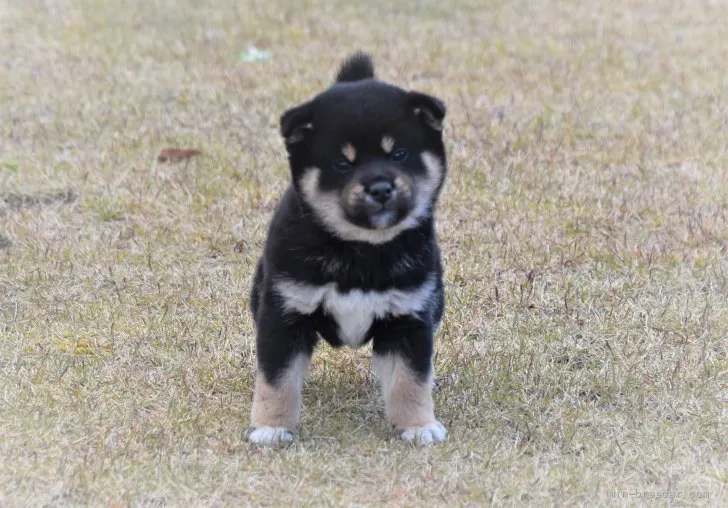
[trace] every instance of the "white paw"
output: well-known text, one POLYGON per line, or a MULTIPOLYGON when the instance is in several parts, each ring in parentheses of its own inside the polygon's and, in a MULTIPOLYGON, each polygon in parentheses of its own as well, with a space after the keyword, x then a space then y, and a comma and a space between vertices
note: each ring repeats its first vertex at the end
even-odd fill
POLYGON ((251 443, 262 445, 279 445, 293 441, 293 433, 284 427, 261 427, 250 431, 246 439, 251 443))
POLYGON ((427 425, 419 427, 411 427, 404 430, 400 435, 401 439, 411 443, 416 443, 422 445, 436 444, 444 441, 447 435, 447 430, 440 422, 436 421, 427 425))

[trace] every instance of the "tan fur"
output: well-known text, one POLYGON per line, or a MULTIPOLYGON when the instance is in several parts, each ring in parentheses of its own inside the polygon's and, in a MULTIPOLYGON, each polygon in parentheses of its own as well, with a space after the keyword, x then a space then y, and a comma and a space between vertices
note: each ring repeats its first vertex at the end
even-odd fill
POLYGON ((425 109, 415 108, 414 110, 415 114, 423 113, 425 117, 425 121, 435 130, 442 131, 444 127, 442 121, 438 120, 429 110, 425 109))
POLYGON ((301 126, 294 131, 289 137, 285 139, 286 144, 294 144, 304 139, 304 132, 313 128, 312 124, 308 123, 301 126))
POLYGON ((395 187, 398 191, 402 192, 407 197, 411 196, 412 192, 412 179, 404 174, 401 174, 396 177, 394 181, 395 187))
POLYGON ((300 180, 303 196, 307 203, 313 207, 318 216, 329 230, 340 238, 350 241, 362 241, 374 244, 380 244, 389 241, 405 230, 416 226, 419 222, 417 217, 409 217, 398 224, 387 229, 375 230, 363 228, 355 225, 348 221, 341 206, 338 193, 332 192, 321 192, 318 185, 321 172, 320 168, 311 167, 306 169, 300 180))
POLYGON ((344 190, 345 194, 347 198, 347 204, 351 207, 355 206, 358 201, 362 199, 364 193, 365 187, 361 184, 357 183, 348 188, 344 190))
POLYGON ((352 163, 355 161, 356 157, 356 150, 354 146, 350 143, 347 143, 341 147, 342 154, 346 157, 348 161, 352 163))
POLYGON ((432 379, 428 378, 424 382, 419 380, 417 374, 411 370, 400 356, 375 354, 372 358, 373 369, 380 382, 388 418, 397 429, 402 430, 429 425, 436 422, 432 397, 432 379))
POLYGON ((393 150, 395 144, 395 140, 390 136, 384 136, 381 142, 381 146, 384 152, 388 154, 393 150))
POLYGON ((254 395, 251 416, 251 428, 270 427, 283 427, 290 430, 295 429, 299 422, 301 409, 301 392, 305 376, 308 370, 309 358, 302 354, 292 360, 291 364, 286 372, 274 386, 267 381, 263 373, 259 371, 256 377, 254 395))
POLYGON ((349 241, 361 241, 373 244, 380 244, 390 241, 403 231, 419 226, 421 220, 426 214, 436 191, 442 179, 444 167, 442 161, 435 155, 430 152, 422 152, 421 159, 427 171, 427 176, 418 178, 416 184, 403 173, 403 181, 414 195, 415 204, 414 208, 406 218, 397 224, 389 228, 372 230, 357 226, 348 221, 341 206, 340 195, 335 192, 321 192, 319 185, 321 169, 314 166, 306 168, 300 182, 304 200, 313 208, 328 230, 342 239, 349 241))

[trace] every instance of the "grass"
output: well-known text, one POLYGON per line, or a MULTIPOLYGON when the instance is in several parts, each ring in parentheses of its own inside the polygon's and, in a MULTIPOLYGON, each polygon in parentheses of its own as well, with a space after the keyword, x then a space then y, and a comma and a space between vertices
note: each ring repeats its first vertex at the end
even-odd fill
POLYGON ((369 2, 198 1, 85 0, 49 2, 33 1, 0 4, 0 410, 0 506, 81 505, 131 506, 316 505, 725 505, 728 501, 728 153, 728 89, 725 73, 728 9, 722 2, 547 1, 369 2), (318 351, 305 387, 301 439, 285 450, 261 450, 245 445, 254 367, 254 334, 247 308, 249 283, 273 208, 289 178, 283 147, 277 133, 278 114, 328 85, 342 56, 359 47, 374 53, 381 78, 440 96, 450 107, 446 131, 451 170, 439 211, 439 230, 446 267, 447 315, 437 339, 437 413, 452 434, 440 448, 415 449, 391 438, 365 351, 318 351), (163 146, 197 147, 204 155, 181 164, 157 164, 154 157, 163 146), (248 63, 238 57, 250 44, 271 52, 271 60, 248 63), (673 500, 637 498, 668 493, 673 500))

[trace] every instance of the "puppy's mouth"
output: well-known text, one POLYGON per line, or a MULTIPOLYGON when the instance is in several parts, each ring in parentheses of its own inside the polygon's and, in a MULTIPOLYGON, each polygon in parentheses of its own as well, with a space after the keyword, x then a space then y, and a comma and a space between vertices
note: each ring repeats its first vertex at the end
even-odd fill
POLYGON ((396 225, 404 217, 400 217, 397 209, 389 208, 383 205, 379 205, 378 207, 371 207, 379 209, 374 209, 368 213, 370 226, 373 229, 384 229, 396 225))
POLYGON ((380 210, 363 215, 353 216, 347 213, 348 219, 354 224, 369 229, 374 229, 378 230, 385 229, 395 226, 407 216, 409 209, 403 210, 381 208, 380 210))

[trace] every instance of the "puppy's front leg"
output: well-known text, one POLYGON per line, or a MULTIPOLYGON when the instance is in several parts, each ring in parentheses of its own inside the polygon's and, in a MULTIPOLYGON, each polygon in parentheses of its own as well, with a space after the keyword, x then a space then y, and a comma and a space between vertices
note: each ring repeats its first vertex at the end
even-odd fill
POLYGON ((256 374, 255 389, 251 413, 251 428, 247 437, 250 443, 273 445, 293 440, 293 434, 300 420, 302 386, 309 364, 315 341, 315 333, 298 320, 278 316, 262 307, 258 325, 257 348, 256 352, 258 369, 256 374))
POLYGON ((424 445, 438 443, 444 440, 447 435, 447 430, 435 417, 432 396, 433 369, 432 365, 433 337, 432 327, 413 318, 401 318, 382 329, 374 339, 372 365, 375 374, 380 382, 388 418, 395 427, 403 440, 424 445))

